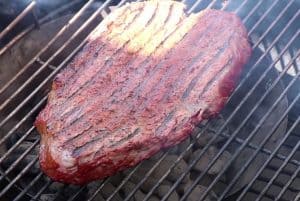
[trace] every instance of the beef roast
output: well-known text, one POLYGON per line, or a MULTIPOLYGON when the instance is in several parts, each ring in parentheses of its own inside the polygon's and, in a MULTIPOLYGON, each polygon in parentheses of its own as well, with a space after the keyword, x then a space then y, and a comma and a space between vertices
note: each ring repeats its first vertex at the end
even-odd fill
POLYGON ((163 148, 178 144, 190 135, 195 125, 205 119, 214 117, 223 107, 234 88, 243 66, 247 62, 251 51, 245 28, 238 17, 233 14, 221 11, 208 9, 196 14, 192 14, 188 16, 184 13, 184 4, 173 1, 146 1, 148 2, 131 3, 117 9, 102 22, 88 38, 88 42, 67 67, 58 74, 54 80, 47 104, 36 120, 35 124, 41 136, 40 157, 41 169, 54 180, 67 183, 82 184, 97 179, 101 179, 132 166, 150 157, 163 148))

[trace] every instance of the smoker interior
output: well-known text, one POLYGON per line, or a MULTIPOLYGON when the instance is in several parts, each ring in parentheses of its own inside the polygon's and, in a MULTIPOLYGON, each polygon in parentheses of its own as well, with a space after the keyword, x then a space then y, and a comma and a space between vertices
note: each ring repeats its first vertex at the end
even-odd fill
POLYGON ((0 34, 1 45, 0 56, 0 200, 133 200, 137 201, 144 200, 263 200, 281 200, 285 201, 300 200, 300 122, 299 39, 299 22, 300 2, 296 0, 246 0, 242 1, 226 0, 189 0, 183 1, 187 6, 187 13, 197 12, 205 8, 212 8, 234 12, 240 16, 248 31, 253 50, 253 55, 227 105, 216 119, 203 122, 188 139, 175 147, 162 151, 151 158, 130 169, 104 180, 93 182, 85 186, 73 186, 52 181, 39 170, 38 158, 39 136, 33 125, 33 121, 46 102, 52 79, 84 45, 88 35, 110 11, 128 1, 83 1, 77 0, 65 4, 42 17, 37 16, 39 1, 30 2, 0 34), (22 20, 26 20, 26 28, 19 31, 14 30, 22 20))

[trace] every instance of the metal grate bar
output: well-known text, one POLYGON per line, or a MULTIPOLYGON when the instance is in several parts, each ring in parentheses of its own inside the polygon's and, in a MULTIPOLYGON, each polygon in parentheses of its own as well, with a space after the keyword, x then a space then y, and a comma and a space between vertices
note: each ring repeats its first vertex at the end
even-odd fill
MULTIPOLYGON (((251 94, 252 94, 254 90, 258 85, 264 77, 266 73, 265 73, 259 78, 261 78, 253 87, 243 99, 237 107, 229 117, 218 131, 216 136, 213 137, 208 144, 202 151, 200 155, 204 155, 203 154, 208 148, 211 143, 217 138, 227 125, 228 123, 236 113, 244 102, 247 100, 250 95, 251 94)), ((178 180, 173 186, 169 192, 166 196, 169 196, 170 194, 175 188, 183 178, 185 176, 181 176, 178 180)), ((269 71, 275 63, 274 62, 278 62, 276 60, 269 66, 269 71)), ((247 116, 250 116, 253 112, 253 110, 251 114, 250 112, 250 115, 247 116)), ((200 158, 202 156, 200 156, 196 158, 200 158)), ((234 137, 236 136, 231 136, 231 138, 234 137)), ((241 81, 245 81, 245 79, 241 81)), ((237 88, 240 86, 239 84, 237 88)), ((242 126, 239 127, 239 128, 240 129, 242 126)), ((279 58, 278 56, 277 60, 279 58)), ((249 75, 248 73, 247 75, 249 75)), ((253 67, 254 69, 254 66, 253 67)), ((244 122, 245 124, 245 121, 244 122)))
POLYGON ((72 197, 67 200, 68 201, 73 201, 85 188, 85 186, 81 186, 79 190, 77 190, 77 191, 72 197))
MULTIPOLYGON (((31 26, 27 29, 23 31, 10 41, 9 42, 8 44, 3 47, 0 51, 0 56, 2 55, 10 48, 19 40, 22 38, 34 28, 33 24, 32 26, 31 26)), ((1 88, 0 90, 0 95, 1 93, 1 88)))
MULTIPOLYGON (((268 198, 267 201, 272 200, 273 201, 274 200, 274 196, 272 195, 266 194, 266 196, 264 197, 268 198)), ((259 191, 254 189, 252 189, 248 192, 252 193, 257 194, 255 195, 259 194, 259 191)), ((291 201, 289 200, 283 199, 280 201, 291 201)))
MULTIPOLYGON (((1 175, 0 180, 0 181, 8 175, 21 161, 21 160, 25 158, 30 151, 34 149, 37 144, 39 143, 39 139, 38 139, 34 141, 32 145, 27 148, 14 162, 15 163, 11 164, 9 168, 1 175)), ((34 126, 30 127, 23 136, 9 149, 7 151, 1 158, 0 161, 0 165, 6 157, 15 150, 17 146, 18 146, 23 142, 25 138, 31 134, 34 129, 34 126)), ((29 114, 32 114, 34 110, 36 110, 46 99, 46 95, 32 110, 28 112, 29 113, 13 128, 17 128, 21 123, 22 120, 22 122, 24 121, 30 116, 29 114)), ((13 133, 12 131, 11 133, 13 133)))
POLYGON ((146 174, 144 178, 143 176, 143 178, 135 187, 131 192, 124 200, 125 201, 129 201, 130 199, 139 188, 146 180, 158 166, 168 154, 170 152, 168 151, 164 153, 162 157, 160 157, 160 158, 153 166, 146 174))
POLYGON ((260 7, 263 2, 264 1, 261 1, 254 6, 254 7, 247 15, 242 21, 243 21, 243 23, 247 22, 251 15, 260 7))
MULTIPOLYGON (((35 147, 36 147, 39 142, 39 140, 36 140, 18 159, 14 162, 10 168, 10 170, 7 170, 5 173, 6 175, 10 173, 9 172, 17 166, 17 164, 19 164, 22 159, 35 147)), ((24 193, 25 195, 25 193, 29 195, 27 196, 32 196, 28 194, 27 191, 26 189, 26 192, 23 188, 22 192, 25 191, 24 193)), ((32 186, 28 186, 29 188, 32 186)))
POLYGON ((54 197, 53 200, 57 200, 62 193, 63 196, 63 193, 65 190, 66 189, 70 186, 67 184, 66 184, 56 192, 54 197))
POLYGON ((14 161, 15 162, 11 164, 9 168, 5 171, 3 175, 0 176, 0 181, 8 175, 21 161, 21 160, 25 158, 28 153, 33 150, 35 146, 39 143, 39 140, 37 140, 29 147, 28 148, 28 149, 21 154, 18 159, 14 161))
MULTIPOLYGON (((257 177, 256 181, 265 182, 263 183, 268 183, 270 179, 269 177, 265 177, 260 175, 261 176, 257 177)), ((275 187, 282 188, 285 184, 282 182, 280 181, 276 181, 276 180, 272 182, 272 186, 277 186, 275 187)), ((292 186, 288 189, 292 192, 298 192, 298 190, 292 186)), ((255 188, 253 184, 252 187, 251 187, 248 189, 255 188)), ((289 177, 293 176, 291 175, 293 174, 289 175, 289 177)), ((288 160, 288 164, 290 164, 289 162, 288 160)), ((280 174, 282 173, 281 171, 280 174)))
MULTIPOLYGON (((252 143, 248 143, 246 146, 249 148, 253 149, 254 150, 258 149, 260 148, 256 145, 252 143)), ((284 155, 277 153, 274 157, 281 160, 285 160, 287 158, 284 155)), ((265 154, 270 155, 274 152, 272 151, 271 151, 265 148, 261 149, 260 151, 265 154)), ((244 143, 244 139, 242 139, 238 137, 236 137, 235 139, 234 137, 234 142, 236 142, 240 144, 243 144, 244 143)), ((290 163, 294 165, 298 166, 300 165, 300 161, 295 160, 291 160, 290 163)), ((230 138, 230 135, 229 134, 221 133, 220 135, 223 137, 230 138)), ((205 128, 202 129, 206 130, 205 128)))
MULTIPOLYGON (((243 6, 249 1, 247 0, 243 1, 242 2, 235 10, 235 13, 238 13, 243 6)), ((228 8, 229 4, 227 4, 220 10, 226 10, 228 8)))
POLYGON ((248 35, 254 34, 253 33, 254 31, 261 22, 269 15, 271 11, 279 1, 280 0, 275 0, 275 2, 274 0, 270 6, 259 19, 255 24, 250 30, 248 33, 248 35))
MULTIPOLYGON (((0 141, 0 144, 2 144, 12 135, 13 135, 16 130, 36 111, 39 109, 42 104, 46 102, 47 98, 47 96, 44 96, 29 112, 10 130, 0 141)), ((26 137, 28 137, 33 130, 34 128, 34 126, 32 126, 17 142, 0 157, 0 164, 2 163, 4 159, 16 149, 26 137)))
MULTIPOLYGON (((247 143, 253 136, 252 134, 256 132, 259 129, 255 129, 249 136, 244 143, 232 157, 230 160, 209 186, 203 194, 202 193, 201 199, 203 199, 220 178, 222 175, 228 168, 233 161, 239 154, 244 147, 245 147, 245 143, 247 143)), ((208 166, 200 175, 195 181, 192 186, 194 187, 200 180, 203 176, 214 163, 219 156, 224 150, 220 150, 216 157, 214 157, 208 166)), ((219 199, 220 201, 226 194, 229 189, 230 190, 233 185, 237 180, 242 173, 246 170, 246 169, 244 165, 239 172, 232 181, 227 188, 228 190, 224 192, 222 194, 219 199)), ((273 133, 276 128, 280 125, 280 123, 284 118, 284 117, 291 108, 292 107, 289 107, 289 108, 278 122, 277 122, 275 127, 273 127, 272 132, 269 132, 263 142, 260 146, 260 148, 267 142, 273 133)), ((252 156, 251 159, 247 161, 246 166, 246 168, 259 152, 259 148, 257 151, 256 149, 255 155, 252 156)), ((260 122, 256 128, 260 128, 258 127, 261 126, 260 122)), ((297 101, 300 97, 300 93, 297 99, 297 101)), ((269 115, 271 110, 269 110, 268 113, 269 115)), ((294 105, 296 101, 295 101, 293 105, 290 106, 292 106, 294 105)), ((225 144, 223 148, 226 146, 225 144)), ((188 191, 187 196, 189 192, 190 191, 188 191)), ((263 122, 264 120, 260 121, 263 122)), ((259 170, 264 170, 262 169, 261 169, 259 170)))
POLYGON ((211 9, 218 0, 214 0, 211 2, 210 3, 206 8, 211 9))
MULTIPOLYGON (((181 160, 186 152, 186 151, 190 150, 190 146, 191 147, 194 145, 195 141, 192 141, 188 148, 183 152, 179 155, 178 160, 174 161, 174 162, 170 168, 170 170, 164 174, 161 178, 149 192, 145 198, 144 200, 148 200, 154 191, 162 182, 167 176, 169 173, 169 172, 173 170, 173 169, 177 164, 179 160, 181 160)), ((284 160, 287 158, 281 154, 276 153, 274 157, 280 159, 280 160, 284 160)), ((259 147, 250 143, 246 145, 246 146, 255 150, 260 148, 259 147)), ((271 155, 273 152, 264 148, 265 149, 259 150, 263 153, 268 154, 266 155, 271 155)), ((300 166, 300 162, 295 160, 291 160, 290 163, 295 165, 300 166)), ((201 133, 207 130, 205 129, 207 128, 202 128, 201 132, 196 136, 196 139, 198 139, 201 137, 201 133)), ((235 138, 236 142, 237 142, 240 144, 241 144, 245 141, 244 140, 239 138, 235 138)), ((230 135, 222 133, 221 135, 224 137, 229 138, 230 136, 230 135)), ((206 126, 208 125, 207 123, 206 126)))
MULTIPOLYGON (((253 149, 254 150, 258 149, 260 148, 256 145, 252 143, 248 143, 246 146, 249 148, 253 149)), ((284 155, 277 153, 274 157, 281 160, 285 160, 287 158, 284 155)), ((261 152, 265 154, 270 155, 274 152, 272 151, 271 151, 265 148, 264 148, 260 150, 262 151, 261 152)), ((234 141, 240 144, 243 144, 244 141, 245 140, 238 137, 237 137, 233 139, 235 140, 234 141)), ((295 160, 291 160, 290 163, 297 166, 300 165, 300 161, 295 160)), ((224 137, 229 138, 230 136, 230 135, 223 133, 221 133, 221 136, 224 137)), ((272 168, 272 166, 269 167, 272 168)))
MULTIPOLYGON (((84 13, 84 11, 88 9, 88 7, 96 0, 89 0, 71 19, 67 22, 65 26, 63 26, 59 32, 47 43, 43 49, 38 52, 36 56, 31 59, 13 78, 4 85, 0 90, 0 94, 2 94, 13 82, 14 81, 31 66, 39 56, 47 50, 53 44, 54 44, 59 37, 63 35, 68 28, 84 13)), ((8 103, 7 101, 0 105, 0 112, 8 103)), ((54 56, 52 56, 49 60, 54 58, 54 56)), ((11 97, 9 100, 12 99, 11 97)), ((24 85, 26 83, 25 81, 24 85)), ((23 86, 22 90, 24 88, 23 86)))
POLYGON ((293 149, 294 146, 287 144, 285 146, 291 149, 293 149))
MULTIPOLYGON (((276 80, 268 90, 263 95, 257 103, 239 126, 234 132, 228 141, 226 141, 225 145, 221 148, 216 156, 211 160, 209 164, 205 169, 193 183, 190 189, 188 189, 186 193, 183 195, 182 199, 184 199, 190 194, 192 190, 203 177, 212 166, 225 150, 232 141, 232 140, 239 132, 239 131, 245 124, 249 119, 253 113, 258 107, 262 102, 264 99, 276 85, 280 80, 280 76, 276 80)), ((291 83, 278 98, 272 106, 267 112, 261 119, 255 128, 249 135, 242 145, 235 153, 226 164, 226 166, 224 167, 202 195, 201 198, 202 199, 206 196, 208 192, 225 171, 227 170, 230 165, 241 152, 245 147, 245 144, 249 142, 258 130, 262 125, 263 123, 284 96, 287 91, 292 85, 291 83)), ((280 123, 287 114, 287 113, 292 107, 292 103, 289 107, 289 109, 285 112, 286 114, 281 116, 280 120, 276 122, 275 126, 273 127, 272 131, 267 134, 268 137, 265 138, 263 143, 266 143, 269 138, 273 133, 279 125, 280 123)), ((213 141, 212 139, 202 151, 197 158, 196 161, 201 158, 204 153, 205 148, 209 148, 208 147, 213 141)), ((282 72, 281 77, 285 74, 282 72)), ((258 153, 259 149, 255 152, 258 153)), ((290 66, 285 69, 288 69, 291 65, 290 66)), ((296 79, 294 79, 295 83, 296 79)), ((300 99, 300 95, 299 93, 299 97, 300 99)), ((296 102, 295 100, 294 105, 296 102)))
MULTIPOLYGON (((252 143, 248 143, 246 146, 254 150, 255 150, 260 148, 256 145, 252 143)), ((271 151, 265 148, 262 148, 260 151, 265 154, 270 155, 274 152, 272 151, 271 151)), ((281 160, 285 160, 286 158, 287 157, 281 154, 277 153, 274 157, 281 160)), ((244 140, 240 138, 237 137, 233 140, 236 142, 240 144, 243 144, 244 140)), ((300 161, 295 160, 291 160, 290 163, 294 165, 298 166, 300 165, 300 161)), ((227 134, 223 134, 222 132, 221 136, 228 138, 231 136, 227 134)))
MULTIPOLYGON (((261 148, 265 145, 274 132, 280 124, 280 123, 288 113, 291 109, 296 103, 300 97, 300 93, 293 101, 289 106, 285 113, 281 116, 281 117, 274 125, 272 129, 266 136, 267 136, 259 146, 254 155, 251 156, 250 160, 248 160, 246 164, 240 170, 232 181, 228 186, 224 192, 220 197, 224 197, 227 192, 231 189, 239 177, 246 169, 252 160, 254 160, 254 159, 259 152, 261 148)), ((288 137, 290 135, 285 135, 285 136, 280 143, 272 153, 271 156, 273 156, 288 137)), ((287 87, 281 95, 283 96, 294 83, 297 79, 296 77, 293 81, 291 81, 287 87)), ((258 127, 256 127, 249 135, 249 137, 252 138, 258 129, 258 127)), ((258 125, 259 125, 263 123, 265 118, 267 115, 265 115, 260 121, 258 125)), ((239 148, 238 153, 244 148, 243 145, 239 148)), ((271 113, 272 109, 270 108, 267 113, 271 113)), ((274 105, 272 107, 277 105, 277 103, 274 103, 274 105)), ((276 80, 280 81, 280 77, 278 77, 279 79, 276 80)), ((262 168, 259 170, 261 171, 264 169, 262 168)), ((280 74, 283 75, 284 75, 284 73, 280 74)), ((280 100, 280 98, 276 99, 279 100, 280 100)), ((248 139, 244 142, 245 143, 248 139)), ((291 132, 287 133, 290 134, 290 133, 291 132)), ((275 101, 278 102, 280 101, 275 101)), ((273 84, 274 87, 277 83, 274 86, 273 84)))
POLYGON ((51 180, 47 180, 47 181, 44 185, 37 193, 34 197, 33 196, 31 200, 35 201, 38 200, 38 199, 43 192, 54 182, 51 180))
POLYGON ((22 143, 26 137, 27 137, 31 134, 34 129, 34 126, 32 126, 17 142, 10 148, 4 153, 0 159, 0 166, 6 158, 22 143))
POLYGON ((21 19, 22 19, 30 12, 31 12, 34 7, 35 7, 36 3, 37 2, 33 1, 16 17, 0 34, 0 40, 11 30, 12 30, 14 26, 15 28, 15 25, 19 23, 21 19))
MULTIPOLYGON (((55 194, 53 197, 53 200, 57 200, 62 193, 63 195, 63 193, 65 190, 66 189, 71 185, 65 184, 64 185, 61 189, 60 187, 59 189, 55 194)), ((40 194, 39 196, 41 196, 40 194)))
POLYGON ((197 0, 193 5, 187 12, 189 14, 191 14, 195 9, 202 1, 203 0, 197 0))
MULTIPOLYGON (((275 45, 274 49, 276 52, 276 54, 279 54, 280 50, 280 48, 278 44, 276 45, 275 45)), ((279 62, 280 66, 281 71, 282 70, 284 66, 284 62, 282 57, 279 62)))
POLYGON ((105 179, 96 190, 90 197, 87 201, 91 201, 95 199, 96 196, 101 190, 109 180, 109 178, 107 179, 105 179))
POLYGON ((207 122, 201 131, 197 134, 195 138, 183 152, 178 156, 177 160, 173 162, 173 163, 168 170, 159 180, 151 189, 146 196, 144 200, 148 200, 153 192, 154 192, 163 181, 174 168, 178 163, 184 156, 188 151, 192 149, 192 148, 200 137, 203 135, 208 128, 209 124, 209 122, 207 122))
MULTIPOLYGON (((237 86, 229 100, 230 101, 232 96, 234 96, 236 92, 240 89, 249 78, 251 74, 255 69, 259 67, 258 65, 263 59, 263 58, 267 56, 270 51, 276 43, 281 37, 287 31, 289 27, 299 14, 299 10, 296 15, 293 18, 293 20, 290 20, 288 24, 286 24, 284 28, 281 32, 273 41, 270 45, 258 59, 245 76, 240 82, 237 86)), ((287 50, 291 43, 287 43, 290 44, 285 46, 285 47, 277 57, 272 63, 264 72, 260 77, 257 84, 250 90, 253 90, 246 95, 251 95, 258 85, 263 79, 267 74, 280 59, 283 54, 287 50)), ((263 39, 270 31, 276 23, 272 23, 270 27, 267 30, 253 46, 253 49, 257 48, 259 44, 263 41, 263 39)), ((248 101, 249 96, 248 96, 244 98, 243 99, 240 104, 241 106, 247 99, 248 101)), ((279 15, 280 16, 282 16, 285 9, 283 9, 279 15)), ((281 17, 277 17, 274 21, 274 22, 278 21, 281 17)), ((232 114, 233 117, 238 110, 235 110, 232 114)), ((299 35, 299 29, 298 31, 295 35, 299 35)), ((225 124, 227 125, 226 121, 225 124)))
MULTIPOLYGON (((40 20, 37 21, 39 22, 37 23, 42 24, 46 22, 50 19, 52 19, 63 11, 67 10, 68 8, 73 6, 81 2, 81 0, 73 0, 73 1, 67 4, 62 6, 56 10, 51 12, 51 13, 44 17, 40 20)), ((18 41, 24 36, 36 27, 34 25, 30 25, 29 27, 24 30, 10 41, 9 42, 9 43, 4 46, 0 51, 0 56, 6 52, 9 49, 18 41)), ((2 90, 3 89, 0 89, 0 95, 2 90)))
MULTIPOLYGON (((247 189, 253 184, 255 180, 258 176, 263 171, 266 166, 273 158, 273 157, 275 154, 280 148, 283 144, 286 139, 287 139, 289 135, 293 130, 298 123, 299 122, 299 118, 298 121, 298 122, 294 124, 292 128, 289 130, 280 143, 275 149, 271 155, 270 155, 268 159, 263 165, 258 172, 249 183, 245 189, 247 189)), ((258 148, 254 155, 252 155, 250 161, 249 159, 244 167, 240 170, 232 181, 230 185, 227 187, 221 197, 224 197, 227 192, 231 189, 236 182, 239 177, 244 171, 246 168, 254 158, 257 154, 259 150, 258 148)), ((300 93, 298 97, 297 101, 299 99, 300 95, 300 93)), ((266 141, 265 139, 263 144, 264 145, 266 141)), ((295 102, 296 98, 293 102, 294 104, 295 102)), ((289 109, 292 108, 291 106, 289 109)), ((269 137, 268 135, 267 139, 269 137)), ((284 159, 287 160, 287 159, 288 158, 284 159)), ((277 123, 276 125, 278 125, 277 123)), ((272 130, 274 130, 273 128, 272 130)), ((271 131, 270 133, 272 133, 271 131)), ((262 147, 261 145, 260 147, 262 147)))
MULTIPOLYGON (((5 106, 30 82, 41 71, 41 69, 44 69, 49 62, 53 60, 61 51, 63 51, 66 46, 77 36, 87 27, 92 20, 96 18, 105 7, 109 4, 111 0, 107 0, 100 8, 98 8, 95 12, 69 39, 50 57, 41 68, 32 75, 20 88, 0 106, 0 111, 5 106)), ((28 102, 28 100, 34 96, 41 88, 43 86, 65 65, 72 57, 73 56, 78 52, 87 40, 87 36, 82 43, 58 66, 48 77, 44 79, 42 83, 38 86, 11 112, 5 119, 1 121, 0 126, 0 127, 4 125, 14 114, 28 102)), ((76 19, 72 18, 69 23, 71 23, 76 19)))
MULTIPOLYGON (((270 187, 278 176, 283 169, 288 163, 289 161, 296 152, 297 150, 300 146, 300 141, 298 141, 298 143, 296 145, 292 150, 289 155, 284 162, 277 171, 267 184, 264 188, 260 193, 257 199, 257 200, 261 200, 263 195, 268 191, 270 187)), ((293 124, 296 125, 300 122, 300 116, 297 121, 297 124, 293 124)))
MULTIPOLYGON (((294 59, 296 58, 298 57, 294 57, 294 59)), ((283 76, 283 72, 281 75, 283 76)), ((286 71, 288 69, 287 67, 286 71)), ((298 32, 299 34, 299 31, 298 32)), ((263 77, 264 77, 264 76, 263 75, 263 77)), ((250 93, 250 92, 249 91, 249 93, 250 93)))
POLYGON ((29 162, 26 166, 11 182, 0 192, 0 198, 3 197, 4 194, 19 180, 38 160, 38 159, 37 155, 34 160, 33 159, 30 163, 29 162))
MULTIPOLYGON (((278 22, 283 16, 286 12, 288 8, 292 5, 292 2, 293 4, 295 0, 291 1, 289 1, 289 3, 285 5, 285 6, 274 20, 262 35, 253 47, 254 48, 260 44, 258 43, 262 43, 261 42, 270 31, 278 22)), ((298 12, 295 14, 297 15, 300 13, 298 12)), ((292 20, 289 20, 289 24, 290 22, 292 20)), ((282 34, 282 31, 281 32, 282 34)))
MULTIPOLYGON (((24 152, 21 156, 20 154, 20 157, 12 164, 11 165, 3 174, 2 176, 1 174, 0 180, 1 182, 4 177, 5 179, 5 176, 11 172, 20 162, 33 148, 37 145, 39 141, 38 140, 35 142, 25 151, 24 152)), ((9 179, 6 179, 10 182, 13 182, 9 179)))
POLYGON ((39 172, 39 174, 25 187, 22 192, 18 194, 18 196, 12 201, 17 201, 21 199, 34 184, 43 176, 43 173, 41 172, 39 172))
POLYGON ((125 177, 112 194, 108 197, 106 201, 111 201, 112 199, 116 194, 126 183, 130 178, 137 170, 141 165, 143 163, 139 163, 138 165, 134 167, 133 171, 132 171, 125 177))
POLYGON ((296 178, 297 176, 300 172, 300 166, 298 166, 298 167, 292 176, 281 190, 280 192, 274 200, 274 201, 278 201, 282 199, 282 197, 288 188, 296 178))
MULTIPOLYGON (((291 176, 292 175, 294 171, 287 170, 283 170, 282 173, 288 176, 291 176)), ((271 165, 273 164, 269 164, 268 163, 267 168, 271 170, 276 171, 278 167, 276 166, 271 165)), ((290 164, 296 165, 296 166, 300 165, 300 164, 294 164, 292 163, 293 159, 292 161, 291 159, 290 164)), ((277 154, 276 153, 274 157, 276 157, 277 154)), ((285 157, 284 161, 286 159, 285 157)))

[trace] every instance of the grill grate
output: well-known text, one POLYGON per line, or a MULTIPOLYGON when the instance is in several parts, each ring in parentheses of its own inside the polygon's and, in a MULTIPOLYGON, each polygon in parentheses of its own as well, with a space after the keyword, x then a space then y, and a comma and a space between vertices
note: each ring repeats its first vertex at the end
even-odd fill
MULTIPOLYGON (((199 132, 195 133, 188 144, 178 153, 176 158, 154 183, 142 198, 138 199, 137 195, 145 183, 166 160, 170 155, 174 155, 172 149, 165 150, 152 165, 138 182, 132 187, 128 193, 123 195, 123 200, 154 200, 153 196, 166 181, 168 177, 186 156, 208 132, 213 134, 195 158, 190 159, 185 168, 162 196, 160 200, 174 200, 173 193, 178 189, 185 178, 193 173, 194 178, 177 200, 206 200, 281 200, 300 200, 300 114, 299 104, 300 90, 295 86, 299 86, 299 23, 300 3, 295 0, 284 1, 274 0, 241 1, 201 0, 196 1, 188 0, 182 0, 188 5, 187 13, 196 12, 204 8, 214 8, 234 12, 241 17, 249 32, 253 50, 263 50, 254 61, 250 70, 246 72, 229 101, 234 101, 234 97, 247 86, 249 80, 256 75, 254 84, 245 92, 243 97, 228 114, 224 114, 224 121, 211 132, 213 120, 205 122, 200 126, 199 132), (279 86, 284 86, 276 98, 272 95, 273 100, 251 129, 247 133, 247 137, 240 134, 254 118, 259 109, 279 86), (258 164, 258 168, 245 185, 236 192, 231 193, 242 177, 252 164, 256 163, 258 156, 263 156, 263 162, 258 164), (270 129, 265 131, 264 135, 258 142, 254 140, 270 118, 288 96, 288 105, 272 122, 270 129), (257 98, 255 102, 234 128, 230 127, 243 112, 243 108, 263 83, 267 83, 265 90, 257 98), (230 179, 215 197, 215 189, 224 182, 224 177, 235 162, 239 160, 246 151, 244 162, 230 179), (236 146, 220 171, 212 177, 207 179, 208 172, 232 146, 236 146), (194 167, 210 151, 211 145, 219 144, 219 148, 202 171, 195 174, 194 167), (268 146, 282 125, 286 125, 286 129, 277 140, 274 147, 268 146), (202 182, 206 182, 206 188, 194 198, 190 197, 202 182), (264 60, 272 56, 271 62, 257 75, 257 70, 262 68, 264 60), (273 79, 267 80, 276 67, 278 71, 273 79), (285 123, 288 118, 288 124, 285 123)), ((85 21, 80 20, 94 4, 96 0, 88 0, 43 47, 40 51, 36 52, 11 79, 0 85, 0 115, 0 129, 1 134, 0 149, 5 145, 22 129, 22 133, 6 151, 0 156, 0 200, 45 200, 44 195, 51 194, 48 200, 99 200, 99 194, 106 192, 106 200, 116 201, 124 188, 129 186, 132 179, 143 167, 143 162, 127 172, 115 188, 109 190, 109 186, 113 181, 113 177, 94 183, 92 188, 85 186, 78 187, 74 186, 59 184, 50 180, 40 171, 32 173, 34 169, 38 169, 38 157, 36 153, 39 142, 38 136, 32 124, 35 116, 46 102, 50 82, 53 78, 86 43, 85 37, 110 9, 114 2, 110 0, 103 2, 91 11, 85 21), (22 144, 29 139, 32 143, 5 168, 5 164, 22 144), (58 47, 53 49, 54 44, 61 40, 67 32, 71 33, 58 47), (30 161, 25 160, 31 155, 30 161), (69 190, 68 196, 64 195, 69 190), (78 28, 74 28, 77 22, 78 28)), ((14 38, 0 50, 0 56, 5 54, 24 36, 50 19, 54 19, 57 15, 66 11, 72 6, 81 1, 74 1, 52 13, 41 20, 35 19, 30 27, 14 38)), ((34 14, 37 4, 34 0, 24 10, 0 35, 0 40, 11 31, 27 15, 34 14)), ((129 1, 123 0, 116 6, 120 6, 129 1)))

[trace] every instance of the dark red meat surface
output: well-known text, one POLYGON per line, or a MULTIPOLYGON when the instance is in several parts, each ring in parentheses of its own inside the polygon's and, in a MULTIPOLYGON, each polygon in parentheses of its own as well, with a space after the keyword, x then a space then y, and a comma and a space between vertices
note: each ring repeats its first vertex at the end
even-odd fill
POLYGON ((183 4, 171 1, 151 1, 147 2, 128 4, 116 10, 99 25, 94 33, 90 34, 88 43, 66 68, 58 74, 53 83, 47 105, 37 117, 35 124, 41 136, 40 161, 42 170, 54 180, 74 184, 83 184, 93 180, 105 178, 134 165, 150 157, 163 148, 178 144, 190 135, 196 125, 204 119, 212 118, 222 109, 234 88, 243 67, 250 55, 251 50, 247 38, 247 33, 239 18, 235 14, 214 10, 206 10, 188 17, 185 14, 183 4))

